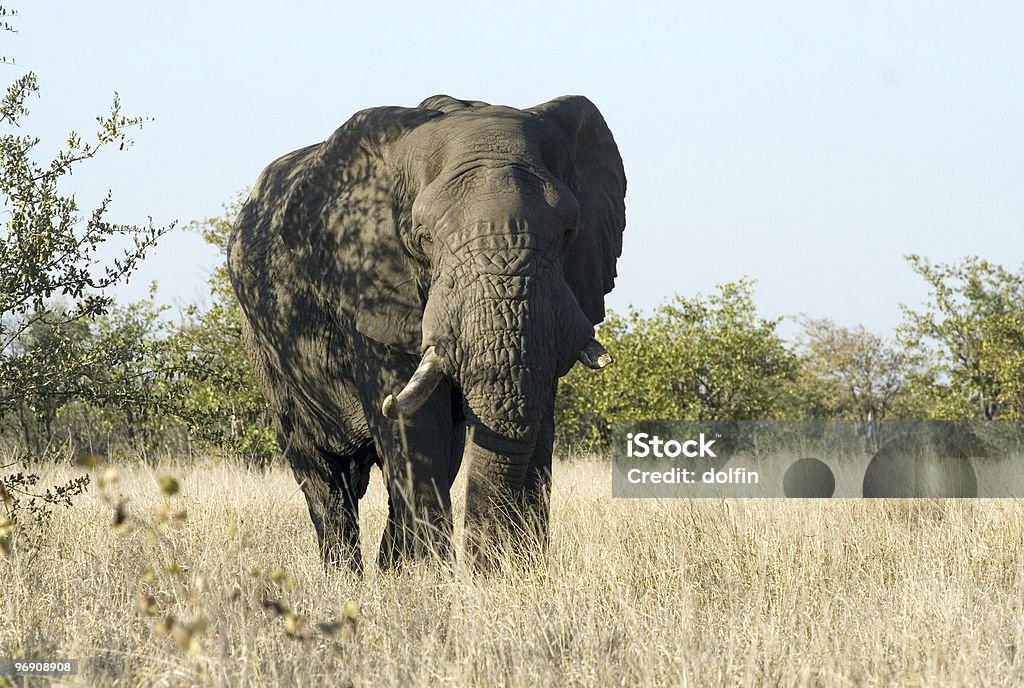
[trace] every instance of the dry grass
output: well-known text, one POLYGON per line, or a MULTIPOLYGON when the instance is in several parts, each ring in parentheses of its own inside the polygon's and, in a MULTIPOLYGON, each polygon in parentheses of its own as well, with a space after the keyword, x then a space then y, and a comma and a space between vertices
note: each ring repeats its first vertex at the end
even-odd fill
MULTIPOLYGON (((552 551, 541 561, 510 563, 506 572, 484 579, 459 568, 445 575, 423 566, 360 580, 322 570, 302 496, 286 468, 254 473, 228 464, 124 468, 110 492, 127 497, 128 530, 112 528, 113 507, 101 499, 97 485, 72 508, 54 515, 46 547, 33 556, 22 553, 0 560, 0 656, 16 653, 81 659, 81 672, 66 685, 131 686, 223 685, 354 686, 975 685, 1020 685, 1024 680, 1024 603, 1022 569, 1024 506, 1011 500, 951 502, 612 500, 607 467, 587 461, 556 467, 552 551), (170 473, 180 480, 180 494, 162 498, 157 478, 170 473), (157 510, 166 500, 173 518, 158 525, 157 510), (177 510, 187 511, 187 520, 173 522, 177 510)), ((366 553, 373 553, 384 519, 384 497, 376 477, 364 510, 366 553)))

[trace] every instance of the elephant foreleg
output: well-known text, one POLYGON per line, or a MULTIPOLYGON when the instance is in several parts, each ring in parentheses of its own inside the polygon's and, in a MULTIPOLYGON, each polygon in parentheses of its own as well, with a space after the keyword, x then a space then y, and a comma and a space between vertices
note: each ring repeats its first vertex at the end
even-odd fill
POLYGON ((388 518, 381 542, 378 563, 381 569, 393 568, 406 559, 449 558, 451 551, 452 524, 450 490, 458 460, 454 449, 460 446, 456 440, 456 426, 461 420, 453 410, 453 392, 448 381, 441 381, 420 408, 408 418, 392 419, 383 415, 381 400, 404 385, 416 367, 416 359, 397 358, 382 345, 364 339, 365 349, 358 352, 358 360, 377 364, 357 367, 358 385, 366 419, 381 459, 389 504, 388 518))
POLYGON ((388 518, 382 538, 378 559, 380 569, 392 569, 408 559, 436 558, 443 560, 450 556, 452 532, 450 485, 436 476, 422 476, 414 461, 403 461, 399 459, 386 463, 385 478, 388 494, 388 518))

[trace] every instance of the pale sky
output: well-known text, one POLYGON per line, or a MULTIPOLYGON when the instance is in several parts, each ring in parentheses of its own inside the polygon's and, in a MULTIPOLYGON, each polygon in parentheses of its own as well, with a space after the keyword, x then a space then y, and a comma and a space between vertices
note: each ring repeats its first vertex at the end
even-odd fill
MULTIPOLYGON (((151 115, 132 150, 85 165, 69 180, 87 209, 110 187, 115 221, 186 222, 220 213, 223 204, 251 185, 267 162, 288 151, 323 139, 359 109, 381 105, 411 106, 436 93, 526 108, 564 94, 585 94, 601 109, 619 144, 628 179, 627 228, 612 309, 653 308, 673 294, 709 293, 718 282, 754 277, 756 304, 765 316, 806 314, 887 333, 900 319, 898 304, 921 305, 927 290, 901 257, 915 252, 944 263, 972 253, 1016 269, 1024 260, 1024 4, 1017 2, 590 2, 410 3, 183 1, 173 2, 32 0, 6 3, 19 11, 18 35, 0 34, 0 54, 15 58, 19 66, 0 66, 7 84, 27 68, 37 73, 43 91, 25 128, 44 139, 40 150, 50 156, 70 129, 89 134, 117 90, 128 114, 151 115)), ((218 258, 200 239, 176 230, 154 251, 123 296, 144 296, 149 280, 159 281, 161 301, 182 305, 206 296, 205 279, 218 258)))

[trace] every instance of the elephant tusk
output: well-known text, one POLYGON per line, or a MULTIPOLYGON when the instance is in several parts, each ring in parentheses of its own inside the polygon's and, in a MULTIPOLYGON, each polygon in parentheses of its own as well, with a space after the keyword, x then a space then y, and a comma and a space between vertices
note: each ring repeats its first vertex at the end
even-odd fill
POLYGON ((597 370, 602 369, 612 364, 614 360, 604 347, 595 339, 591 339, 583 348, 577 359, 589 368, 597 370))
POLYGON ((392 419, 397 419, 412 415, 425 403, 444 376, 441 364, 441 360, 436 351, 434 346, 430 346, 425 351, 419 365, 402 391, 395 395, 388 395, 382 405, 382 410, 385 416, 392 419))

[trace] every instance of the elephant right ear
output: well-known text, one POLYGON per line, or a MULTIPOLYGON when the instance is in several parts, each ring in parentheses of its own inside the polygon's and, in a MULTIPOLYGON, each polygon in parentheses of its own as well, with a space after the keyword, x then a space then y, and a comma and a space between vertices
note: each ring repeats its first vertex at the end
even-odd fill
POLYGON ((566 252, 563 262, 566 278, 583 312, 595 326, 605 317, 604 296, 613 288, 616 275, 616 262, 621 253, 625 218, 626 179, 620 154, 611 132, 597 107, 585 96, 564 96, 529 109, 555 123, 568 140, 570 157, 567 183, 575 195, 580 208, 580 213, 576 235, 566 252))
POLYGON ((333 310, 341 320, 354 320, 358 332, 386 344, 418 355, 421 339, 421 320, 424 303, 421 269, 403 245, 401 230, 411 222, 411 195, 406 193, 406 181, 392 159, 392 146, 402 135, 443 113, 422 109, 383 107, 359 111, 322 144, 298 175, 272 218, 273 228, 302 267, 306 277, 325 307, 333 310))

